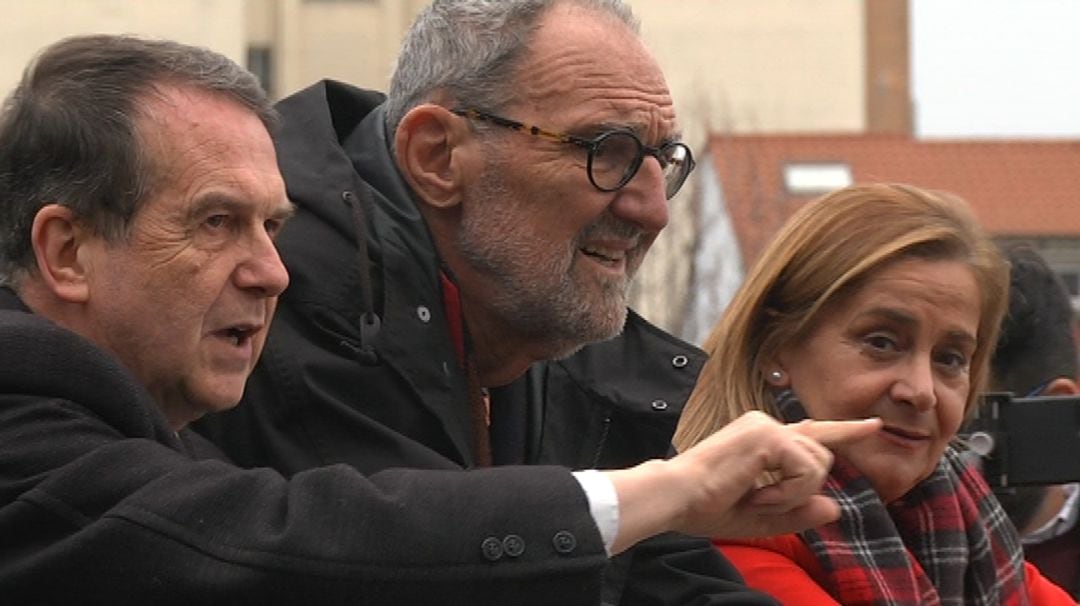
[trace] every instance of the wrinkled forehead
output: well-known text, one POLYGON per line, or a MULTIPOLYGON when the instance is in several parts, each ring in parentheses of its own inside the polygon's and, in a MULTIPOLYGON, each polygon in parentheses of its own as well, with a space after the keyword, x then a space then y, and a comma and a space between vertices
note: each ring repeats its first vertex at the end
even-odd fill
POLYGON ((135 122, 140 148, 139 159, 148 197, 166 190, 192 200, 204 191, 219 190, 270 206, 288 205, 269 130, 256 113, 227 95, 209 91, 178 87, 162 87, 159 92, 144 98, 135 122))
POLYGON ((521 104, 538 118, 564 116, 566 123, 607 122, 638 126, 643 133, 661 137, 669 136, 676 128, 674 106, 666 81, 658 64, 638 35, 615 17, 571 4, 556 5, 542 20, 518 71, 518 88, 521 92, 521 104))
POLYGON ((276 159, 269 130, 255 111, 226 94, 185 86, 161 84, 139 97, 136 104, 135 130, 144 151, 151 156, 170 160, 197 150, 208 160, 233 160, 242 164, 271 163, 276 167, 276 159))

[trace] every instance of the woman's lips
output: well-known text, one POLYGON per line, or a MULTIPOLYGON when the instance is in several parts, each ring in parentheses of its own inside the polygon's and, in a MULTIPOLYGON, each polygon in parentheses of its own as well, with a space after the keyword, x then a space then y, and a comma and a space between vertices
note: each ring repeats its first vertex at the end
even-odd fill
POLYGON ((930 437, 927 433, 911 429, 895 426, 885 425, 880 432, 881 436, 888 441, 909 448, 917 447, 928 441, 930 437))

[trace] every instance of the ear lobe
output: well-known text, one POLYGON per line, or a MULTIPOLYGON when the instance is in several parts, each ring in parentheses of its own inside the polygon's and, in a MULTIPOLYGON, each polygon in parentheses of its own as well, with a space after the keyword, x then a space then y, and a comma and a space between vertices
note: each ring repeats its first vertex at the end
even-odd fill
POLYGON ((774 388, 783 389, 789 388, 791 383, 790 376, 779 367, 774 367, 773 369, 763 373, 766 381, 768 383, 774 388))
POLYGON ((398 166, 409 185, 424 203, 437 208, 447 208, 457 205, 461 199, 464 159, 462 145, 465 141, 468 127, 463 121, 442 106, 431 104, 424 104, 411 109, 402 119, 395 133, 395 152, 398 166))
POLYGON ((1041 395, 1066 396, 1080 394, 1080 387, 1075 380, 1065 377, 1058 377, 1050 382, 1041 392, 1041 395))
POLYGON ((790 387, 791 383, 790 375, 786 372, 786 366, 782 360, 783 356, 781 352, 774 355, 765 357, 762 361, 759 371, 761 375, 770 386, 779 389, 786 389, 790 387))
POLYGON ((89 298, 89 289, 87 281, 87 271, 80 250, 87 242, 87 232, 75 219, 71 209, 57 204, 50 204, 39 210, 32 225, 31 242, 37 265, 39 276, 45 287, 57 297, 68 302, 84 303, 89 298))

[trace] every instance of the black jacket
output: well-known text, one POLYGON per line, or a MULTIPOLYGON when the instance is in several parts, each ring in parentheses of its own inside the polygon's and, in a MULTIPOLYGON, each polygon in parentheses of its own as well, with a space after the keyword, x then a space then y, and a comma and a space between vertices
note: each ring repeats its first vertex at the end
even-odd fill
MULTIPOLYGON (((440 282, 440 263, 425 225, 389 154, 380 95, 326 80, 279 103, 286 124, 275 140, 288 192, 299 211, 279 235, 278 244, 292 282, 282 297, 265 351, 240 408, 200 423, 198 427, 243 465, 271 465, 287 474, 340 461, 368 473, 391 467, 458 469, 474 466, 467 387, 447 325, 440 282)), ((555 464, 577 469, 621 467, 668 455, 677 417, 703 363, 703 353, 652 326, 632 312, 621 337, 587 347, 565 360, 535 364, 520 381, 492 393, 492 437, 496 463, 555 464), (511 423, 498 423, 499 415, 510 411, 511 423)), ((606 571, 605 602, 631 604, 686 604, 690 596, 712 595, 710 603, 753 603, 757 598, 735 583, 738 574, 703 540, 667 535, 630 551, 606 571)), ((551 515, 539 505, 517 513, 522 517, 551 515)))
POLYGON ((195 454, 212 450, 191 432, 173 433, 153 401, 127 370, 88 341, 31 313, 10 290, 0 288, 0 604, 33 604, 183 605, 290 604, 438 605, 509 604, 593 606, 607 558, 578 483, 565 469, 554 467, 505 467, 473 472, 390 470, 364 477, 346 465, 314 469, 285 478, 268 468, 246 470, 195 454), (527 545, 521 554, 490 559, 481 545, 527 545), (548 516, 519 515, 540 504, 548 516))

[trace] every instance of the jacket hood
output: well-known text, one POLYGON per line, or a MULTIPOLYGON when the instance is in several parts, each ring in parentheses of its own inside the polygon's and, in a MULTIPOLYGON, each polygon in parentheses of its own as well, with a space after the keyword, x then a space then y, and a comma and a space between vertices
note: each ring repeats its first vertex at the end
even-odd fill
POLYGON ((355 179, 356 169, 344 148, 344 142, 385 99, 384 94, 360 89, 333 80, 323 80, 286 98, 278 103, 277 108, 284 118, 282 126, 274 135, 279 167, 285 180, 288 196, 295 202, 300 203, 323 220, 351 237, 352 227, 348 208, 341 202, 340 191, 330 191, 328 184, 352 183, 355 179))

